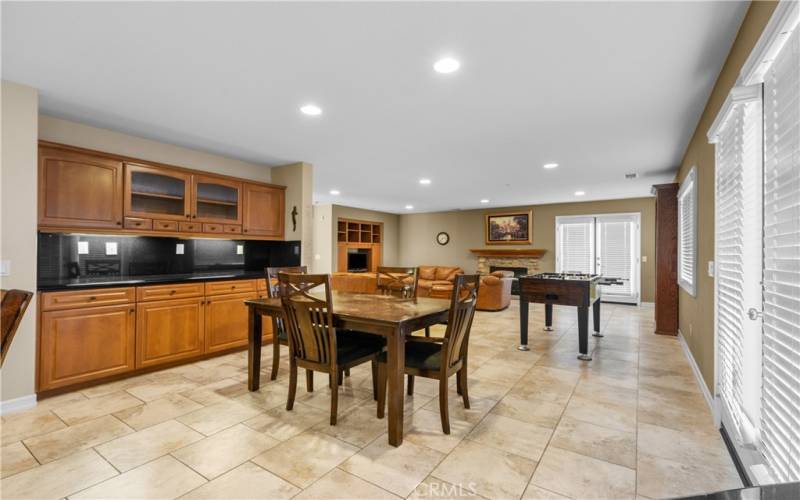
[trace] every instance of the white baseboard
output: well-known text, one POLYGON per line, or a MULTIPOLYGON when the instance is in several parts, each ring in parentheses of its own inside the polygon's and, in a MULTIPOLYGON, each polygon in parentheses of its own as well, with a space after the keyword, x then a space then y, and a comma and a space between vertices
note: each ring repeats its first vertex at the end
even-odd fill
POLYGON ((716 415, 714 401, 714 399, 706 384, 701 372, 680 329, 678 331, 678 340, 689 362, 696 379, 696 381, 711 411, 712 415, 716 415))
POLYGON ((25 410, 35 407, 37 404, 37 398, 35 394, 0 402, 0 415, 5 415, 13 412, 25 410))
POLYGON ((639 303, 640 307, 643 307, 654 308, 655 305, 654 302, 645 302, 643 301, 639 303))

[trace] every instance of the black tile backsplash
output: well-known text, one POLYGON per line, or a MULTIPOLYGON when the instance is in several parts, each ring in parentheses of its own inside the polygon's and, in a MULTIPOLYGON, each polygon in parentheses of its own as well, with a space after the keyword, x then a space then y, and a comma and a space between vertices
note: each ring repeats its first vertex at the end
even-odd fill
POLYGON ((134 278, 138 276, 152 276, 181 275, 222 271, 262 271, 265 266, 295 266, 300 264, 300 242, 208 239, 198 238, 188 239, 142 236, 74 234, 66 233, 38 233, 38 279, 40 288, 72 280, 84 280, 88 278, 134 278))

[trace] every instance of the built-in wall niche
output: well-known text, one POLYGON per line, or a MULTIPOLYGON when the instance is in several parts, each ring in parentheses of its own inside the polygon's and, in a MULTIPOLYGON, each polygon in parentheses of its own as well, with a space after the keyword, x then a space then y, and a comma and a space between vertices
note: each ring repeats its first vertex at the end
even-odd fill
POLYGON ((356 220, 340 218, 337 222, 337 272, 351 272, 366 271, 375 272, 382 263, 383 229, 383 223, 372 221, 356 220), (365 258, 358 253, 366 255, 366 265, 361 261, 365 258))

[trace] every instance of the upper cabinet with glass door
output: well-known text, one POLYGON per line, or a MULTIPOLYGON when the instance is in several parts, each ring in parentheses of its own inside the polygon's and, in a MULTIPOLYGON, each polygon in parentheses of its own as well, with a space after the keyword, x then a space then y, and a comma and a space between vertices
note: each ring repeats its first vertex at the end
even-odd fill
POLYGON ((237 181, 213 176, 199 175, 193 175, 193 202, 192 216, 199 222, 206 222, 239 225, 242 221, 241 199, 242 195, 242 183, 237 181))
POLYGON ((191 185, 192 175, 181 171, 130 163, 126 163, 125 202, 124 210, 126 218, 136 218, 178 220, 189 220, 191 216, 191 185))

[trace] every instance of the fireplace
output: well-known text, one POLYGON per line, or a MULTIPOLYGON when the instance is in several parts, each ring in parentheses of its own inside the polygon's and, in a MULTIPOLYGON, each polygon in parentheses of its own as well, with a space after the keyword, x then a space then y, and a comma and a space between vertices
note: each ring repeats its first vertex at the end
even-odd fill
POLYGON ((523 267, 499 266, 490 266, 490 272, 501 271, 510 271, 514 273, 514 278, 512 281, 512 287, 511 291, 512 295, 519 295, 519 283, 518 278, 525 275, 529 274, 527 268, 523 267))

